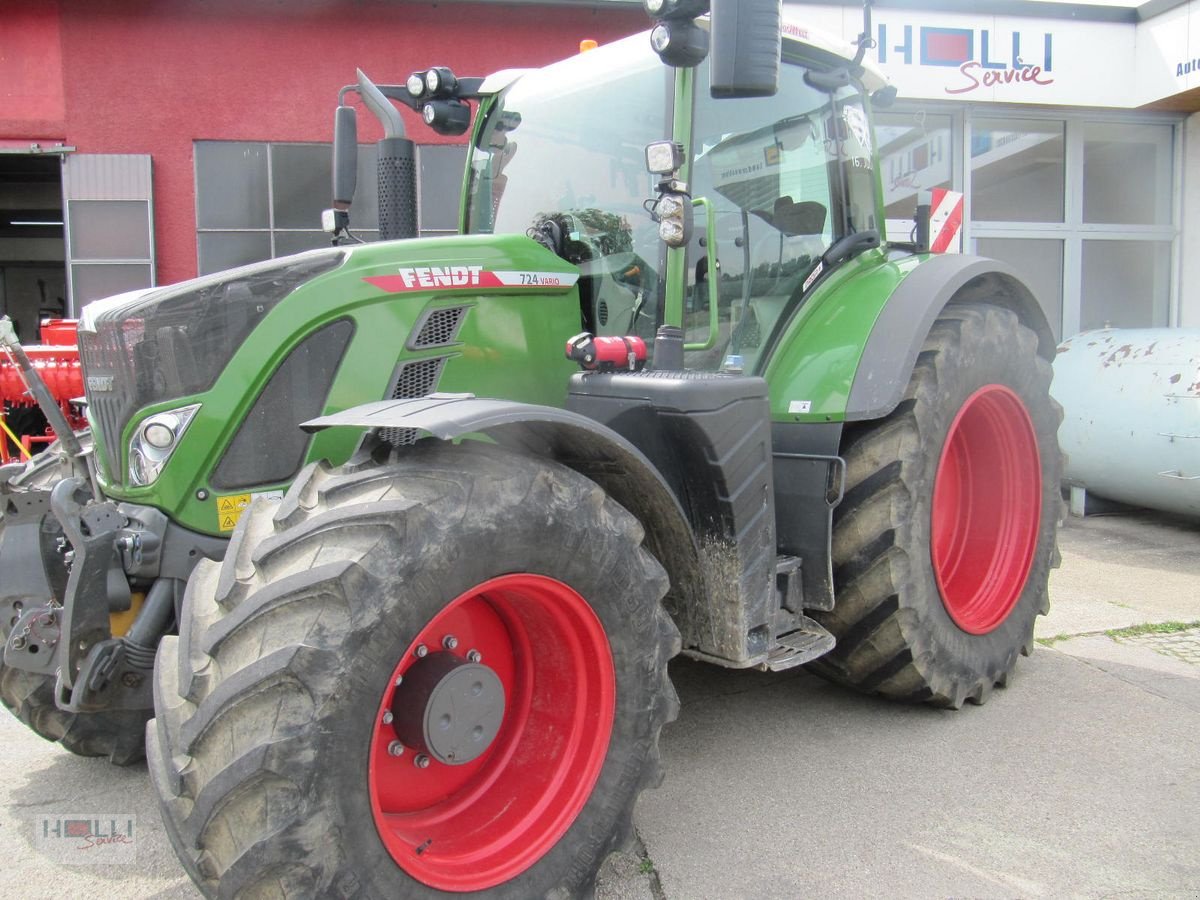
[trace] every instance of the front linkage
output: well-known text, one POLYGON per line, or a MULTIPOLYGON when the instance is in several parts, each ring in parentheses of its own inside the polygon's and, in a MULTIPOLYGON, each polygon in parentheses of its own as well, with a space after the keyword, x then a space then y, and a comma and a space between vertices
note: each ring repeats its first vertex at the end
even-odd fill
POLYGON ((67 427, 38 374, 3 320, 0 324, 0 340, 17 361, 28 387, 61 439, 41 460, 0 468, 0 510, 4 539, 0 544, 0 569, 7 573, 2 591, 4 643, 0 698, 45 737, 77 749, 65 736, 84 731, 81 753, 111 755, 121 743, 120 762, 132 761, 141 755, 140 723, 150 716, 153 704, 150 677, 159 640, 174 627, 186 579, 199 559, 223 557, 226 540, 193 533, 173 523, 158 509, 104 499, 91 474, 91 448, 67 427), (120 724, 92 714, 77 722, 78 715, 108 712, 134 711, 138 716, 120 715, 120 724))

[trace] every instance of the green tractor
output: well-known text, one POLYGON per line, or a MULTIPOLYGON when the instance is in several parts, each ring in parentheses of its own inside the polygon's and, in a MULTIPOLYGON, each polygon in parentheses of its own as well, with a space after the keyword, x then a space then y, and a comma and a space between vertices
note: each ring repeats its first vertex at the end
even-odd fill
POLYGON ((1059 508, 1058 411, 1048 394, 1055 340, 1033 295, 1006 266, 973 256, 928 254, 919 215, 916 240, 887 238, 870 110, 895 94, 864 60, 869 24, 856 54, 781 21, 778 1, 712 2, 649 0, 655 30, 536 70, 461 79, 441 68, 416 73, 403 85, 374 85, 362 74, 336 115, 334 247, 92 303, 78 327, 91 430, 75 436, 48 411, 63 441, 32 463, 0 469, 0 586, 5 643, 0 696, 33 730, 75 752, 129 763, 145 753, 175 851, 209 897, 573 896, 587 893, 604 858, 629 837, 634 799, 660 779, 659 732, 678 713, 667 662, 678 653, 727 667, 783 670, 799 665, 863 692, 948 707, 984 702, 1031 647, 1034 619, 1045 610, 1059 508), (458 236, 415 239, 412 153, 394 102, 414 107, 440 133, 472 131, 458 236), (385 123, 380 159, 381 243, 359 243, 348 230, 356 144, 351 92, 385 123))

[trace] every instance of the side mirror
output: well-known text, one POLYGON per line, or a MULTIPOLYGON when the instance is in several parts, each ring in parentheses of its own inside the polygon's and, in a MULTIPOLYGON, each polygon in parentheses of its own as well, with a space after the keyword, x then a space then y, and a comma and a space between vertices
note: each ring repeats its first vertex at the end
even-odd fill
POLYGON ((711 74, 710 91, 713 98, 730 98, 772 96, 777 92, 781 50, 781 0, 711 0, 711 74))
POLYGON ((338 106, 335 111, 332 171, 333 181, 333 202, 336 208, 349 208, 353 200, 356 189, 357 175, 357 139, 356 110, 350 106, 338 106))

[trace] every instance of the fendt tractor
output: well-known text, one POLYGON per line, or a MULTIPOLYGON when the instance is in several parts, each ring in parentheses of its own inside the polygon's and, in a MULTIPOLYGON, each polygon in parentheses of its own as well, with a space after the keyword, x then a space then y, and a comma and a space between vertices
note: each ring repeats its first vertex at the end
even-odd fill
POLYGON ((331 247, 88 304, 78 327, 89 430, 74 434, 9 330, 4 339, 61 440, 32 461, 2 468, 3 702, 34 731, 78 754, 148 762, 174 849, 201 891, 212 897, 586 896, 603 860, 630 837, 634 799, 660 780, 659 733, 679 710, 666 665, 677 654, 736 669, 808 669, 862 692, 957 709, 1006 684, 1045 609, 1060 506, 1059 412, 1048 395, 1055 341, 1033 294, 1005 265, 969 255, 928 253, 928 210, 916 210, 912 232, 887 237, 871 111, 896 93, 866 60, 871 16, 855 47, 782 22, 776 0, 646 0, 654 30, 538 69, 467 78, 436 66, 388 86, 360 77, 341 91, 335 126, 331 247), (401 105, 443 135, 471 132, 458 235, 415 238, 414 165, 401 105), (379 119, 379 242, 360 242, 351 231, 358 101, 379 119))

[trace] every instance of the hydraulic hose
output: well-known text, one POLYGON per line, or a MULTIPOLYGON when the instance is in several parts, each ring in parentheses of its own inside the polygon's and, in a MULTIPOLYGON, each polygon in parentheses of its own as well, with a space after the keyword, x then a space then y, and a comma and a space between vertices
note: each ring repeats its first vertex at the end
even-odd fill
POLYGON ((150 588, 142 608, 124 638, 126 658, 137 667, 148 669, 152 668, 158 644, 175 614, 174 598, 176 581, 168 578, 158 578, 150 588))

